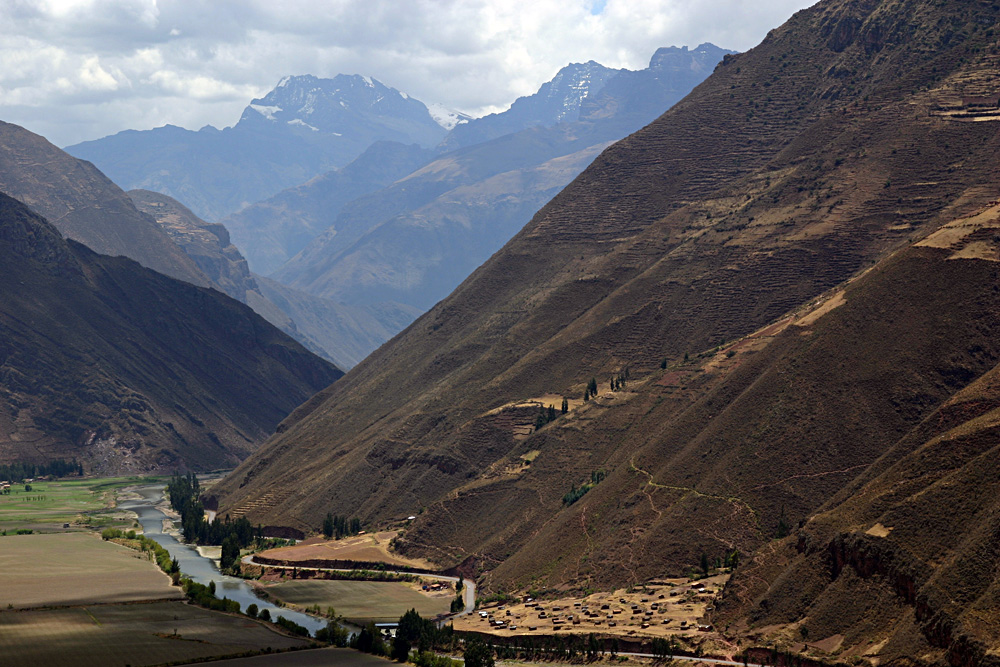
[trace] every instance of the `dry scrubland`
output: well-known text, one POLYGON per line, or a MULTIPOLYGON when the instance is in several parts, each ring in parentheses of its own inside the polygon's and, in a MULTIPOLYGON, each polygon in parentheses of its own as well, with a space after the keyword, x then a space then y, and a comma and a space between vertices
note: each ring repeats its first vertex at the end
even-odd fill
POLYGON ((32 665, 36 667, 71 665, 82 667, 106 667, 114 665, 151 665, 272 648, 276 650, 307 645, 305 641, 280 635, 260 624, 243 617, 220 614, 179 602, 160 602, 144 604, 101 605, 50 610, 0 612, 0 652, 6 664, 32 665))
POLYGON ((447 593, 430 595, 416 589, 414 584, 403 582, 348 581, 335 580, 291 580, 264 586, 268 594, 285 602, 305 607, 318 604, 323 610, 332 605, 340 615, 353 621, 395 622, 407 611, 413 607, 425 619, 449 612, 450 603, 454 598, 454 588, 449 588, 447 593))
POLYGON ((100 539, 99 535, 88 533, 0 536, 0 607, 21 609, 46 605, 57 606, 159 599, 178 599, 183 597, 180 589, 171 585, 169 578, 139 552, 100 539))

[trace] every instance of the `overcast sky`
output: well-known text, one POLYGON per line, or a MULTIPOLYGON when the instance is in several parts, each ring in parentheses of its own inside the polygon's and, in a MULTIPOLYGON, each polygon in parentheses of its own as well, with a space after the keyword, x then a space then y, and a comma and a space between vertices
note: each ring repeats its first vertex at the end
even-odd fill
POLYGON ((706 41, 739 51, 750 49, 809 0, 397 0, 0 0, 0 119, 22 125, 62 146, 128 129, 147 129, 169 123, 195 130, 207 124, 223 127, 234 124, 251 98, 263 96, 283 75, 302 74, 331 77, 339 73, 370 75, 427 103, 438 103, 476 115, 504 109, 518 96, 532 93, 567 63, 594 60, 611 67, 644 68, 658 46, 693 46, 706 41))

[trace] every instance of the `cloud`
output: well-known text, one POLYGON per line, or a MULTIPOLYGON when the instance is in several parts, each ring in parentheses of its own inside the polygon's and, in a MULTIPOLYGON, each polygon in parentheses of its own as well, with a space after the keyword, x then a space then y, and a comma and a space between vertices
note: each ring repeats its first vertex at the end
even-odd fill
POLYGON ((251 98, 262 96, 284 75, 308 73, 323 77, 350 72, 370 75, 419 99, 478 114, 504 109, 518 96, 532 93, 567 63, 594 60, 613 67, 644 68, 656 47, 707 42, 738 50, 750 48, 809 0, 775 0, 765 3, 736 0, 538 0, 526 4, 495 0, 416 0, 404 3, 361 0, 116 0, 8 0, 0 5, 0 119, 24 125, 62 146, 127 129, 143 129, 169 123, 195 128, 208 124, 232 125, 251 98))

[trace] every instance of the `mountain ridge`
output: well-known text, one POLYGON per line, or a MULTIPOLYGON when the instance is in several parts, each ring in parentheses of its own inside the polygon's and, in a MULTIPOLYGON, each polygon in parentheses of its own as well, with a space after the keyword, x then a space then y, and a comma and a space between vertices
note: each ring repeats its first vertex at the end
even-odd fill
POLYGON ((170 472, 180 469, 207 470, 237 463, 270 433, 276 423, 310 394, 343 374, 273 328, 248 308, 214 290, 169 278, 126 258, 100 255, 73 240, 64 240, 51 225, 18 201, 0 194, 0 249, 6 270, 2 280, 0 367, 0 459, 7 462, 77 458, 87 471, 99 474, 170 472))

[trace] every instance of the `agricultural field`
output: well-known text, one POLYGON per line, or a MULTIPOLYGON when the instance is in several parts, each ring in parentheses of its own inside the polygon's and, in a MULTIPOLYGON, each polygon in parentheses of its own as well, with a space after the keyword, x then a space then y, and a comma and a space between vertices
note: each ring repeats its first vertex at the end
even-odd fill
POLYGON ((286 653, 213 661, 212 667, 387 667, 391 664, 399 665, 387 659, 344 648, 323 648, 286 653))
MULTIPOLYGON (((282 635, 259 623, 241 616, 216 613, 180 602, 158 602, 116 605, 99 605, 46 610, 20 611, 0 611, 0 651, 5 663, 31 665, 35 667, 71 665, 83 667, 101 667, 119 665, 150 665, 202 659, 213 656, 236 655, 251 651, 278 650, 310 645, 307 641, 282 635)), ((272 664, 297 664, 292 661, 272 664)))
POLYGON ((380 562, 392 565, 426 569, 437 569, 426 560, 405 558, 391 551, 391 541, 398 535, 398 531, 382 531, 348 537, 338 540, 325 540, 321 538, 312 538, 294 546, 274 549, 262 552, 260 556, 286 561, 290 564, 299 561, 316 559, 331 560, 346 560, 362 562, 380 562))
POLYGON ((48 532, 65 530, 64 525, 78 529, 84 526, 129 528, 133 526, 131 517, 114 509, 114 493, 124 487, 148 481, 148 478, 130 477, 119 478, 71 479, 31 482, 31 491, 26 491, 23 484, 12 485, 9 495, 0 495, 0 535, 5 530, 9 533, 21 529, 48 532))
POLYGON ((395 622, 407 611, 413 607, 423 618, 432 618, 440 614, 448 614, 455 590, 449 588, 447 592, 429 595, 419 589, 417 584, 402 582, 388 582, 333 580, 287 580, 282 582, 263 586, 268 595, 283 602, 306 608, 317 605, 324 611, 329 607, 334 607, 337 613, 352 621, 366 622, 370 620, 377 622, 395 622))
POLYGON ((89 532, 9 535, 0 538, 0 609, 21 609, 46 605, 56 606, 178 598, 183 597, 179 588, 172 586, 169 577, 142 553, 101 539, 99 535, 89 532))

